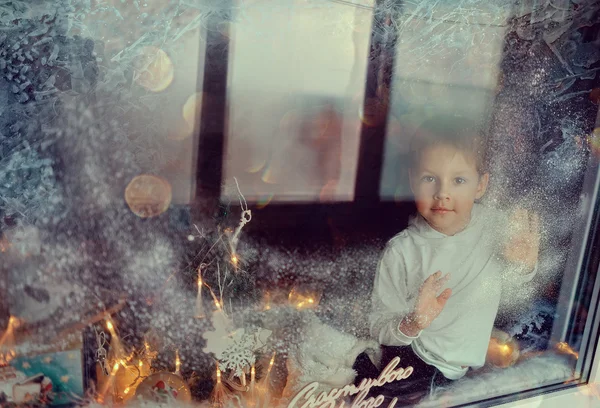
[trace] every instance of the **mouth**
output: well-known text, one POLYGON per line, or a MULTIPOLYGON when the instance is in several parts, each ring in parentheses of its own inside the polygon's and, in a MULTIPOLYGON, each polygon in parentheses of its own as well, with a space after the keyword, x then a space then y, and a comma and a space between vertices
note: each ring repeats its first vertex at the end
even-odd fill
POLYGON ((436 207, 434 208, 432 208, 431 211, 437 214, 444 214, 454 211, 446 208, 436 207))

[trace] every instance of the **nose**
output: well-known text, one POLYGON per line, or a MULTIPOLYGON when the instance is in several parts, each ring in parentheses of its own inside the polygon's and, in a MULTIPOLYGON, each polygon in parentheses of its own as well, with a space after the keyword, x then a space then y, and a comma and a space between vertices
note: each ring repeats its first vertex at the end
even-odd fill
POLYGON ((451 197, 450 196, 448 189, 447 184, 442 182, 439 186, 434 195, 434 199, 439 200, 447 200, 451 197))

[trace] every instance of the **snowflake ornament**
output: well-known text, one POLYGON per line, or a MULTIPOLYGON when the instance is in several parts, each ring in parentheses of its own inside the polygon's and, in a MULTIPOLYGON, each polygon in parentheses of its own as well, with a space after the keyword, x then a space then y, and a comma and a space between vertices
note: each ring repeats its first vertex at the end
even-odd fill
POLYGON ((206 341, 206 346, 202 351, 214 354, 219 362, 220 371, 232 370, 235 376, 240 377, 244 374, 244 370, 250 367, 256 360, 255 352, 265 346, 267 339, 272 334, 270 330, 259 328, 251 329, 247 330, 243 328, 233 330, 233 325, 230 319, 220 310, 213 312, 212 319, 215 330, 206 332, 202 335, 206 341))
POLYGON ((255 363, 256 359, 254 352, 255 346, 255 341, 254 336, 245 334, 243 328, 240 331, 236 332, 238 339, 222 353, 219 366, 221 371, 232 370, 237 377, 241 377, 244 373, 246 369, 255 363))

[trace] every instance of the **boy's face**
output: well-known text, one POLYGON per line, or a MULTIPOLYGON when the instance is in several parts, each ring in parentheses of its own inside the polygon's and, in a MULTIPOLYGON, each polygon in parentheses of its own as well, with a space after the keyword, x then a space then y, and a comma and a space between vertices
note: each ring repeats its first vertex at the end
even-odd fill
POLYGON ((453 235, 464 229, 470 221, 471 211, 475 200, 481 198, 485 192, 489 177, 487 173, 480 176, 476 168, 475 158, 451 146, 443 145, 436 145, 427 148, 421 153, 417 166, 410 170, 410 184, 415 198, 417 210, 434 229, 447 235, 453 235))

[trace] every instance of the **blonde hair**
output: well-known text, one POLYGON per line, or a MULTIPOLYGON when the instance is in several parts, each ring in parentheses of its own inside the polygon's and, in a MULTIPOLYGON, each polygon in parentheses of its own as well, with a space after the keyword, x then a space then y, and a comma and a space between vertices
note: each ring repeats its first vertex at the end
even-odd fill
POLYGON ((481 175, 487 172, 487 147, 482 133, 481 126, 476 122, 470 119, 459 116, 436 116, 422 123, 417 129, 411 142, 410 151, 410 167, 413 168, 417 167, 422 153, 427 149, 434 146, 450 146, 467 155, 475 161, 477 172, 481 175))

